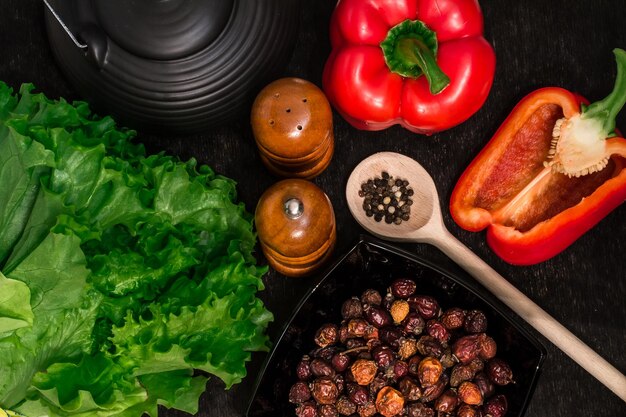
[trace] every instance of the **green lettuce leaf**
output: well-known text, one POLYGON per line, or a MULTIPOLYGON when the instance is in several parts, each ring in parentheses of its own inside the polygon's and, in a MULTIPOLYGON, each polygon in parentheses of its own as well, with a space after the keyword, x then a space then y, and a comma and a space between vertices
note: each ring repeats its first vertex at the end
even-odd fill
POLYGON ((146 155, 143 145, 132 142, 137 132, 117 127, 113 118, 94 116, 85 102, 52 101, 26 84, 17 96, 0 81, 0 370, 0 407, 11 407, 30 417, 124 417, 157 416, 159 406, 195 413, 210 374, 219 377, 227 388, 243 380, 252 351, 268 351, 267 325, 273 318, 256 294, 264 288, 261 278, 268 268, 258 268, 253 251, 256 243, 251 214, 236 199, 236 182, 216 174, 210 167, 163 154, 146 155))
POLYGON ((0 335, 8 336, 8 333, 20 328, 30 326, 33 324, 34 315, 30 303, 31 294, 28 286, 23 282, 6 278, 0 271, 0 335))

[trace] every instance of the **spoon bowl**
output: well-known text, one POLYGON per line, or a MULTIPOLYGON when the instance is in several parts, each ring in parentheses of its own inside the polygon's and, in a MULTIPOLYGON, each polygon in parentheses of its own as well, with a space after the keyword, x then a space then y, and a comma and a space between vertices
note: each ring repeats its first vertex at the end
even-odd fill
POLYGON ((432 244, 437 247, 468 272, 489 291, 540 333, 598 380, 626 402, 626 377, 609 363, 531 300, 452 235, 448 231, 443 223, 436 186, 431 176, 418 162, 401 154, 389 152, 382 152, 370 156, 357 165, 349 177, 346 188, 346 196, 349 208, 356 221, 365 229, 379 238, 399 242, 419 242, 432 244), (414 192, 409 220, 398 224, 388 224, 383 221, 378 222, 372 217, 367 216, 363 207, 363 200, 358 194, 362 184, 369 179, 379 176, 385 171, 395 178, 407 179, 414 192))
POLYGON ((363 227, 378 237, 394 241, 409 241, 419 238, 421 229, 440 213, 434 208, 438 206, 438 195, 433 179, 423 167, 414 160, 406 156, 390 152, 380 152, 367 158, 357 165, 348 179, 346 190, 346 196, 349 208, 356 221, 363 227), (404 221, 398 225, 390 225, 383 222, 376 222, 373 217, 368 217, 362 207, 363 199, 358 194, 362 184, 376 175, 380 176, 383 170, 394 178, 407 180, 414 191, 413 199, 414 203, 411 207, 411 214, 408 221, 404 221))

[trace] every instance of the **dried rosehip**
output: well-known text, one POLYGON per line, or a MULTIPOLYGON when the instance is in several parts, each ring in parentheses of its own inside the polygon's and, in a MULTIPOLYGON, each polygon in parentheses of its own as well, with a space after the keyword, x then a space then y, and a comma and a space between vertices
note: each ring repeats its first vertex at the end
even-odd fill
POLYGON ((299 381, 294 384, 290 389, 288 399, 289 397, 289 402, 296 404, 301 404, 307 401, 311 398, 311 394, 310 390, 308 386, 305 382, 299 381))
POLYGON ((398 379, 403 377, 407 375, 408 374, 409 366, 407 362, 400 360, 394 364, 393 369, 393 374, 395 379, 398 379))
POLYGON ((407 339, 401 338, 399 341, 398 355, 401 360, 406 360, 413 356, 417 353, 417 341, 414 339, 407 339))
POLYGON ((427 387, 423 387, 422 397, 421 397, 420 401, 426 403, 434 400, 442 394, 446 388, 449 381, 448 377, 445 373, 441 375, 439 381, 435 384, 427 387))
POLYGON ((423 331, 425 326, 425 320, 416 312, 410 312, 407 316, 402 322, 403 330, 408 334, 420 335, 423 331))
POLYGON ((483 397, 481 392, 478 386, 472 382, 464 381, 459 385, 458 390, 458 396, 461 401, 466 404, 473 405, 480 405, 483 401, 483 397))
POLYGON ((393 351, 389 347, 385 346, 379 346, 372 350, 372 355, 373 359, 381 369, 387 367, 392 364, 395 360, 395 355, 393 351))
POLYGON ((505 395, 500 394, 491 398, 487 401, 483 407, 483 415, 491 417, 503 417, 506 413, 508 408, 508 404, 505 395))
POLYGON ((325 360, 326 362, 330 362, 335 353, 336 353, 342 350, 335 346, 330 346, 323 348, 319 348, 312 352, 312 354, 313 358, 317 358, 325 360))
POLYGON ((338 374, 333 377, 333 383, 334 381, 336 385, 338 390, 340 393, 343 392, 346 384, 345 380, 345 376, 342 374, 338 374))
POLYGON ((363 313, 361 301, 357 297, 353 297, 347 300, 342 304, 341 313, 343 318, 346 319, 361 318, 363 313))
POLYGON ((406 413, 407 417, 435 417, 435 411, 431 408, 424 404, 420 403, 411 403, 407 405, 406 413))
POLYGON ((350 337, 348 331, 347 325, 343 324, 342 324, 339 329, 339 341, 341 344, 345 344, 349 337, 350 337))
POLYGON ((341 372, 345 371, 348 367, 351 361, 350 362, 350 357, 341 353, 336 353, 333 357, 331 362, 332 366, 337 372, 341 372))
POLYGON ((349 337, 355 338, 366 336, 367 330, 370 325, 366 320, 362 319, 351 319, 347 325, 348 333, 349 337))
POLYGON ((410 308, 408 302, 405 300, 395 300, 392 304, 389 310, 391 314, 393 321, 397 324, 401 322, 406 318, 409 313, 410 308))
POLYGON ((443 325, 440 321, 436 320, 429 320, 426 325, 426 330, 428 334, 443 343, 447 343, 450 339, 451 335, 447 329, 443 325))
POLYGON ((404 406, 404 398, 400 392, 391 387, 388 386, 383 388, 378 392, 375 403, 377 411, 385 417, 392 417, 402 413, 404 406))
POLYGON ((313 375, 317 377, 328 376, 335 376, 335 371, 332 367, 328 362, 320 358, 316 358, 311 361, 310 366, 311 371, 313 375))
POLYGON ((376 394, 384 387, 389 385, 386 378, 381 375, 377 375, 369 386, 370 396, 375 399, 376 394))
POLYGON ((482 359, 478 358, 474 359, 468 364, 471 368, 473 370, 477 373, 478 372, 482 371, 484 368, 484 362, 482 359))
POLYGON ((448 389, 442 393, 442 395, 437 398, 435 402, 435 410, 444 413, 450 413, 454 411, 459 404, 459 400, 457 395, 455 391, 448 389))
POLYGON ((358 338, 352 338, 347 340, 345 344, 347 349, 349 350, 361 347, 366 347, 367 343, 364 339, 358 338))
POLYGON ((388 292, 387 293, 383 299, 382 304, 382 305, 385 309, 390 310, 391 308, 391 306, 395 300, 395 298, 392 293, 388 292))
POLYGON ((323 348, 334 344, 338 341, 339 337, 339 331, 338 327, 334 324, 325 324, 320 327, 316 333, 314 340, 317 345, 323 348))
POLYGON ((350 369, 355 381, 360 385, 367 385, 372 382, 377 372, 378 368, 375 362, 370 360, 358 359, 353 364, 350 369))
POLYGON ((418 368, 418 377, 422 386, 422 387, 426 387, 431 386, 437 383, 441 376, 443 372, 443 367, 438 359, 431 357, 426 357, 419 363, 418 368))
POLYGON ((480 417, 479 411, 474 407, 470 405, 466 404, 461 404, 457 410, 456 415, 456 417, 480 417))
POLYGON ((376 342, 379 338, 379 329, 371 325, 369 325, 366 330, 364 337, 368 342, 372 341, 376 342))
POLYGON ((364 405, 358 406, 357 410, 360 417, 373 417, 376 413, 377 411, 374 402, 369 402, 364 405))
POLYGON ((488 377, 485 373, 482 372, 477 374, 473 381, 479 388, 484 399, 492 396, 495 392, 495 388, 494 384, 490 381, 488 377))
POLYGON ((357 405, 362 405, 366 404, 369 400, 369 396, 368 391, 365 387, 355 384, 348 384, 346 388, 350 401, 357 405))
POLYGON ((450 385, 453 387, 458 387, 461 383, 465 381, 469 381, 473 379, 476 373, 476 371, 472 368, 470 364, 456 364, 452 369, 450 376, 450 385))
POLYGON ((411 308, 418 312, 424 319, 428 320, 437 317, 440 311, 440 308, 437 300, 430 296, 422 295, 418 295, 416 296, 412 296, 407 299, 411 308))
POLYGON ((421 398, 422 392, 417 381, 410 377, 406 377, 401 379, 398 385, 399 390, 407 401, 416 401, 421 398))
POLYGON ((316 405, 312 402, 308 402, 306 403, 300 404, 296 409, 296 416, 299 417, 317 417, 317 409, 316 405))
POLYGON ((345 396, 340 396, 336 404, 336 408, 339 414, 349 416, 356 413, 357 407, 353 402, 349 400, 349 398, 345 396))
POLYGON ((368 322, 375 327, 380 328, 391 325, 392 323, 392 319, 388 311, 383 308, 379 306, 373 305, 369 305, 364 308, 364 315, 368 322))
POLYGON ((497 350, 497 345, 494 339, 484 334, 484 337, 480 339, 479 344, 479 357, 484 360, 488 360, 496 356, 497 350))
POLYGON ((478 357, 479 353, 479 345, 481 336, 478 334, 472 334, 460 338, 454 343, 452 351, 455 356, 461 363, 466 364, 470 362, 474 359, 478 357))
POLYGON ((419 373, 418 372, 419 363, 420 363, 422 359, 420 356, 416 355, 412 357, 411 357, 408 362, 408 373, 414 377, 418 377, 419 373))
POLYGON ((381 294, 377 291, 373 289, 369 289, 365 290, 361 297, 361 301, 363 304, 374 305, 379 306, 382 302, 382 298, 381 294))
POLYGON ((417 287, 415 281, 408 279, 396 279, 392 284, 390 288, 393 295, 398 298, 405 299, 409 297, 415 293, 417 287))
POLYGON ((418 351, 421 355, 426 356, 440 357, 444 353, 444 349, 442 343, 438 340, 431 336, 426 335, 419 338, 417 346, 418 351))
POLYGON ((402 331, 396 327, 388 326, 379 329, 379 337, 382 342, 387 344, 394 348, 399 348, 400 340, 403 336, 402 331))
POLYGON ((450 368, 457 364, 458 362, 456 358, 452 353, 450 347, 446 347, 443 352, 439 359, 442 364, 442 366, 446 369, 450 368))
POLYGON ((441 322, 447 330, 454 330, 459 329, 463 326, 465 318, 465 310, 460 308, 454 307, 449 309, 444 312, 441 318, 441 322))
POLYGON ((299 380, 306 381, 308 380, 312 377, 312 373, 310 367, 310 359, 306 354, 298 364, 296 368, 296 374, 299 380))
POLYGON ((478 310, 472 310, 467 312, 464 322, 463 326, 465 331, 469 333, 481 333, 487 331, 487 317, 482 311, 478 310))
POLYGON ((311 393, 316 401, 320 404, 334 404, 338 397, 339 392, 337 386, 331 378, 327 377, 323 377, 317 379, 313 381, 310 387, 311 393))
POLYGON ((322 405, 318 407, 318 416, 321 417, 336 417, 340 416, 335 405, 322 405))
POLYGON ((504 360, 497 358, 492 358, 487 364, 486 368, 486 372, 488 376, 491 381, 498 385, 506 385, 513 382, 513 374, 511 369, 509 365, 504 360))

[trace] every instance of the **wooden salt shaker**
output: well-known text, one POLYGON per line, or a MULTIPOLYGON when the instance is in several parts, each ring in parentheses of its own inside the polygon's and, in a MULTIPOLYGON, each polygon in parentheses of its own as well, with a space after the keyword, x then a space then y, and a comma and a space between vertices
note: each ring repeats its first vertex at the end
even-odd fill
POLYGON ((283 78, 270 83, 257 96, 253 104, 251 114, 251 122, 256 143, 264 164, 274 175, 285 178, 301 178, 310 179, 320 174, 329 165, 334 149, 334 139, 331 107, 324 93, 313 83, 299 78, 283 78))
POLYGON ((326 194, 311 182, 301 179, 287 179, 274 184, 264 192, 256 206, 255 221, 261 248, 270 266, 283 275, 294 277, 310 275, 323 265, 330 258, 336 242, 336 223, 332 205, 326 194))

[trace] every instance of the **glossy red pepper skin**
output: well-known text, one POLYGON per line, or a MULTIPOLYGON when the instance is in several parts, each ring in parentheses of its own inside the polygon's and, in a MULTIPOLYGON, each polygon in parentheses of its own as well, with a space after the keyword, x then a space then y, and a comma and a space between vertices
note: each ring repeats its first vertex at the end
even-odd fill
MULTIPOLYGON (((529 94, 517 105, 492 138, 463 173, 453 191, 450 203, 450 212, 456 223, 466 230, 475 231, 487 229, 487 242, 494 252, 504 260, 512 264, 523 265, 535 264, 546 260, 560 253, 622 203, 626 200, 626 140, 620 137, 607 139, 607 145, 612 156, 611 171, 605 174, 610 176, 577 203, 562 210, 526 230, 519 230, 511 224, 511 217, 505 203, 502 207, 486 208, 477 203, 484 195, 491 195, 492 201, 497 201, 498 193, 503 194, 517 181, 529 184, 544 174, 543 181, 557 181, 568 193, 567 186, 577 187, 573 182, 580 180, 564 177, 538 165, 546 158, 549 145, 540 140, 550 140, 550 134, 531 139, 537 132, 524 125, 540 107, 547 105, 554 105, 560 108, 564 117, 569 118, 580 112, 581 97, 561 88, 544 88, 529 94), (517 146, 526 148, 527 154, 505 155, 517 146), (529 129, 526 135, 515 136, 521 129, 529 129), (509 178, 516 176, 518 180, 510 182, 509 178), (501 182, 492 179, 501 177, 501 182)), ((529 187, 528 191, 514 202, 519 217, 524 210, 532 211, 532 204, 560 204, 560 201, 545 201, 551 196, 541 194, 541 180, 533 187, 529 187)))
POLYGON ((492 85, 495 68, 495 55, 491 46, 483 37, 483 16, 476 0, 340 0, 331 18, 330 29, 332 51, 324 69, 323 86, 326 94, 337 111, 356 128, 364 130, 382 130, 397 123, 416 133, 429 134, 450 128, 468 119, 484 104, 492 85), (438 41, 437 64, 450 79, 450 84, 439 94, 430 94, 428 80, 422 75, 415 79, 403 77, 391 71, 386 64, 380 45, 390 29, 407 19, 422 21, 427 27, 435 32, 438 41))

